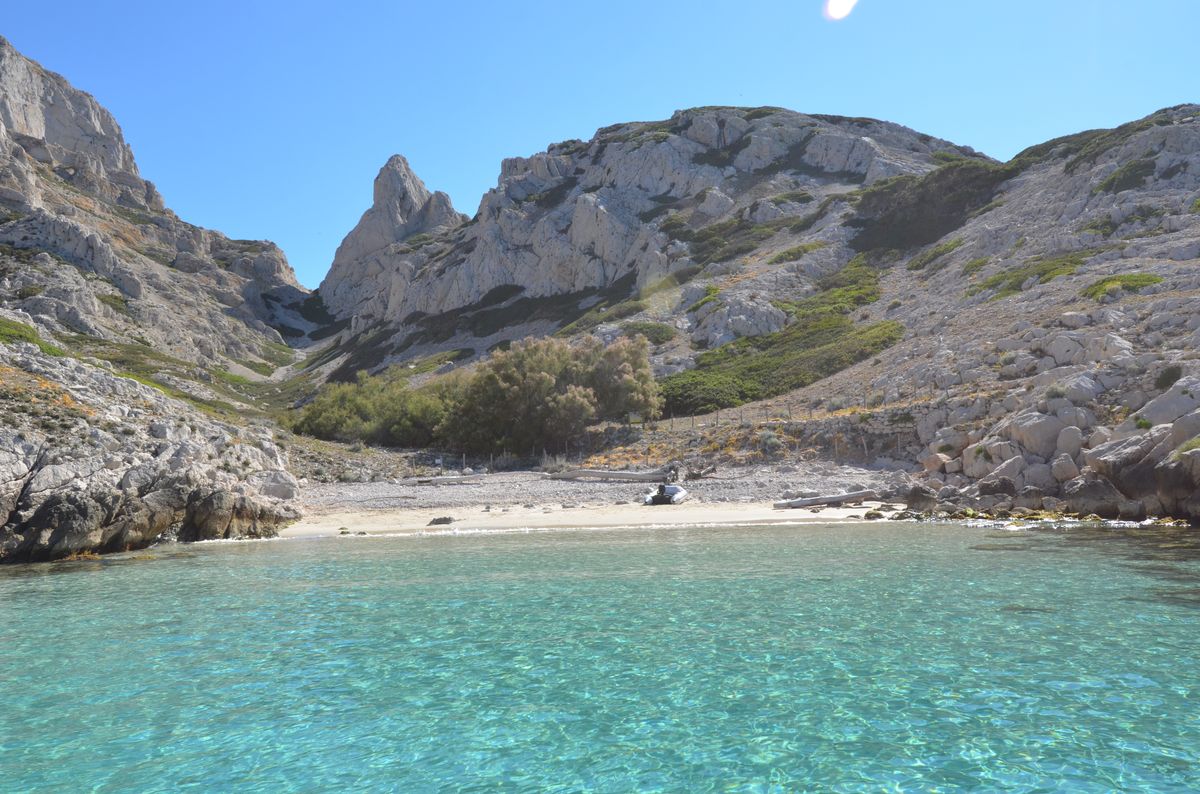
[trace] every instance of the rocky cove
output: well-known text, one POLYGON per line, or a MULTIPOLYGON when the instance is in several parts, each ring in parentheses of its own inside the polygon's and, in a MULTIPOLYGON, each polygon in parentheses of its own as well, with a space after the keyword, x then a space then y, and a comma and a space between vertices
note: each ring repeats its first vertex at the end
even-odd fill
MULTIPOLYGON (((368 209, 342 242, 318 291, 301 287, 280 248, 265 240, 237 240, 179 219, 139 169, 116 121, 96 100, 0 41, 0 561, 35 561, 140 548, 158 541, 270 537, 298 517, 312 492, 353 503, 357 491, 331 497, 316 482, 365 481, 387 490, 413 471, 413 450, 361 449, 362 435, 335 427, 330 445, 290 433, 291 420, 331 384, 351 388, 361 378, 401 379, 413 393, 475 370, 521 338, 649 339, 649 364, 664 396, 663 423, 623 429, 589 450, 591 463, 623 467, 678 459, 731 474, 697 499, 765 503, 788 494, 866 489, 924 515, 1200 519, 1200 106, 1179 104, 1113 129, 1077 133, 1030 147, 1005 164, 965 147, 882 120, 798 113, 778 107, 685 109, 660 121, 619 123, 526 157, 509 157, 473 217, 456 211, 445 193, 429 189, 400 154, 388 159, 375 179, 368 209)), ((552 500, 582 501, 586 492, 527 479, 525 487, 552 500)))

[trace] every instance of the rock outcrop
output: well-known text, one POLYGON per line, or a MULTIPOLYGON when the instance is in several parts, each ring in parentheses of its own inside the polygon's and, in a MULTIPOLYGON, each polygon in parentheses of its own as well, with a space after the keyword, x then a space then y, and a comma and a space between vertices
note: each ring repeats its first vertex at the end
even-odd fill
POLYGON ((85 553, 120 551, 145 547, 161 539, 196 540, 271 536, 300 515, 288 502, 298 493, 295 480, 286 472, 287 456, 274 442, 270 427, 234 425, 213 421, 191 407, 152 388, 76 359, 46 354, 33 344, 0 345, 0 410, 5 419, 0 431, 0 563, 47 560, 85 553))
POLYGON ((390 262, 413 247, 400 245, 410 238, 440 234, 457 228, 467 221, 467 217, 455 211, 447 194, 440 191, 431 193, 414 173, 403 155, 393 155, 375 178, 373 204, 339 246, 329 272, 322 286, 322 294, 327 306, 359 305, 372 297, 370 291, 379 287, 378 279, 390 262))

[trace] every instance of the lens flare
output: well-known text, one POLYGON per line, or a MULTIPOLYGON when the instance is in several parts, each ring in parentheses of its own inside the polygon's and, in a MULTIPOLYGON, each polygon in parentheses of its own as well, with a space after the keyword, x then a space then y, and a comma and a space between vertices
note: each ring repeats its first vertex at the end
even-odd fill
POLYGON ((824 14, 827 19, 835 21, 845 19, 852 11, 859 0, 826 0, 824 10, 824 14))

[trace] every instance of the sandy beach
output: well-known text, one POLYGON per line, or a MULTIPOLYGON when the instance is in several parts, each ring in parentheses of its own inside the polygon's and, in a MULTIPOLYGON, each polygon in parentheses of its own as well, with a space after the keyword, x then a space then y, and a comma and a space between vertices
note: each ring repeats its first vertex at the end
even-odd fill
POLYGON ((651 507, 641 504, 641 496, 650 488, 649 484, 555 481, 527 472, 494 475, 481 484, 432 486, 401 482, 323 485, 307 487, 302 495, 305 517, 282 532, 283 537, 336 535, 345 531, 373 534, 404 533, 453 534, 524 529, 589 528, 651 526, 755 525, 858 520, 881 504, 877 501, 835 508, 774 509, 773 502, 797 486, 812 491, 835 493, 878 485, 879 473, 841 468, 831 471, 809 471, 809 477, 798 477, 792 471, 784 482, 775 471, 746 469, 732 473, 728 479, 686 483, 692 498, 679 505, 651 507))
POLYGON ((689 503, 673 506, 651 507, 639 505, 616 506, 584 505, 567 509, 560 505, 484 509, 480 508, 468 513, 457 511, 458 515, 438 509, 339 511, 310 515, 281 532, 281 537, 299 537, 335 535, 344 529, 371 534, 389 534, 398 533, 453 534, 522 529, 568 529, 654 526, 753 525, 860 520, 865 512, 879 504, 868 502, 860 506, 822 509, 814 511, 807 509, 775 510, 770 503, 720 504, 689 503), (431 525, 432 520, 448 516, 455 519, 451 524, 431 525))

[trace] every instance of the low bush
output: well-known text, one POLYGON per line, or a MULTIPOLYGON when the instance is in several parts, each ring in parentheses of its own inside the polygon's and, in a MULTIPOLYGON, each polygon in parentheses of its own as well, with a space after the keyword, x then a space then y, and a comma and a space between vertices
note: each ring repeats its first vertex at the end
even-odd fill
POLYGON ((952 252, 964 244, 964 240, 960 238, 956 238, 928 249, 913 257, 907 265, 907 269, 913 271, 921 270, 940 258, 952 252))
POLYGON ((1168 365, 1155 379, 1155 387, 1160 391, 1165 391, 1171 388, 1182 376, 1182 368, 1178 365, 1168 365))
POLYGON ((962 275, 969 277, 980 271, 987 265, 989 261, 987 257, 978 257, 970 260, 962 266, 962 275))
POLYGON ((1164 280, 1157 275, 1142 273, 1130 273, 1111 276, 1098 280, 1084 289, 1081 294, 1085 297, 1096 300, 1100 300, 1111 292, 1124 291, 1133 292, 1146 287, 1160 283, 1164 280))
POLYGON ((991 300, 997 300, 1019 293, 1027 280, 1034 279, 1040 284, 1045 284, 1059 277, 1074 274, 1095 251, 1081 251, 1049 258, 1037 258, 1029 260, 1023 265, 1000 272, 971 287, 967 291, 968 297, 982 292, 996 290, 991 300))
POLYGON ((621 330, 623 335, 631 337, 639 335, 644 336, 652 345, 661 345, 675 338, 677 334, 676 328, 664 323, 648 322, 632 322, 623 325, 621 330))
POLYGON ((0 342, 9 344, 23 342, 34 344, 45 354, 57 357, 65 356, 65 352, 60 348, 42 341, 34 328, 25 324, 0 317, 0 342))
POLYGON ((800 260, 803 256, 828 246, 828 243, 823 241, 814 241, 799 245, 785 250, 773 256, 768 260, 770 264, 780 264, 800 260))
POLYGON ((1115 193, 1140 187, 1145 184, 1146 179, 1155 173, 1155 163, 1153 159, 1146 158, 1131 161, 1119 167, 1103 180, 1093 189, 1093 193, 1107 192, 1115 193))
POLYGON ((696 312, 705 305, 719 301, 719 297, 720 291, 715 285, 709 285, 705 289, 705 295, 687 308, 686 313, 689 314, 696 312))

